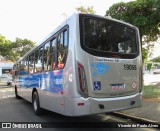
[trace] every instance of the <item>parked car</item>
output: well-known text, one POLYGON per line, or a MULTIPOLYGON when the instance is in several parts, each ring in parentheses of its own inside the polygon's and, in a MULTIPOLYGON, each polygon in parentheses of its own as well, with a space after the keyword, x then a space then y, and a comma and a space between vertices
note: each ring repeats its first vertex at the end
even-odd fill
POLYGON ((0 82, 5 84, 10 85, 12 84, 12 75, 8 74, 2 74, 0 77, 0 82))
POLYGON ((12 85, 12 79, 9 79, 7 82, 8 87, 10 85, 12 85))
POLYGON ((155 69, 157 70, 153 71, 153 74, 160 74, 160 69, 155 69))

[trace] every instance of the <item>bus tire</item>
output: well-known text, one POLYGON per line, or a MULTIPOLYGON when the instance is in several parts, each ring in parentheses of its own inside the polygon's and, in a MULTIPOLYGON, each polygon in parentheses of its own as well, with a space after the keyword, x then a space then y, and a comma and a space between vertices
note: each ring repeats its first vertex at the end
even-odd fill
POLYGON ((15 96, 17 99, 21 99, 21 98, 18 94, 16 85, 15 87, 15 96))
POLYGON ((33 94, 32 99, 32 103, 33 109, 36 115, 40 115, 42 110, 40 107, 39 98, 37 91, 34 91, 33 94))

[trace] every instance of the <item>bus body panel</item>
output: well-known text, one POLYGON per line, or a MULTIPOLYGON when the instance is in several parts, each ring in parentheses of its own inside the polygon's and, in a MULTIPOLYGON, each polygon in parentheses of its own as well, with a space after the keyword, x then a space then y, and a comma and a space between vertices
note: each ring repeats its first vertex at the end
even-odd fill
POLYGON ((63 114, 64 112, 64 103, 63 90, 62 77, 63 71, 61 70, 57 71, 45 72, 44 73, 36 74, 32 74, 24 76, 21 76, 19 79, 19 87, 17 88, 18 90, 18 95, 22 97, 28 101, 32 102, 32 93, 34 88, 37 89, 38 95, 39 95, 40 105, 42 108, 57 112, 63 114))
MULTIPOLYGON (((134 59, 135 60, 129 59, 113 59, 101 57, 95 57, 88 55, 88 61, 86 62, 84 61, 82 62, 85 68, 88 85, 89 90, 91 90, 89 95, 93 97, 114 97, 130 95, 134 94, 139 92, 139 63, 138 58, 134 59), (130 66, 130 68, 128 70, 126 66, 130 66)), ((87 56, 87 54, 83 54, 85 55, 86 58, 87 56)))
POLYGON ((142 99, 140 99, 142 94, 136 93, 138 94, 136 94, 129 96, 120 97, 112 98, 94 98, 90 97, 86 98, 82 97, 73 98, 71 102, 72 102, 72 114, 65 114, 68 116, 81 116, 95 114, 110 112, 115 111, 127 109, 140 107, 142 104, 142 99), (76 103, 84 103, 84 105, 79 105, 76 103), (100 108, 100 106, 104 106, 104 108, 100 108))
POLYGON ((76 82, 75 65, 75 46, 76 36, 75 38, 76 30, 77 27, 75 26, 77 25, 76 20, 77 19, 76 15, 74 15, 68 19, 67 20, 67 24, 69 27, 69 38, 68 53, 67 57, 66 64, 63 70, 64 70, 63 76, 64 92, 64 110, 65 108, 64 113, 64 115, 67 115, 72 116, 72 113, 74 109, 72 105, 72 101, 73 97, 76 97, 81 96, 77 93, 76 82))
POLYGON ((39 93, 40 103, 40 107, 48 110, 62 114, 64 114, 64 99, 63 94, 52 93, 50 92, 45 92, 40 90, 39 93))
POLYGON ((27 87, 31 84, 29 84, 30 82, 28 80, 28 75, 24 75, 26 76, 20 76, 15 79, 17 80, 16 84, 18 95, 30 102, 32 101, 31 97, 32 99, 32 89, 27 87))
POLYGON ((139 107, 142 105, 142 100, 139 100, 141 96, 141 94, 137 93, 139 94, 135 94, 130 96, 121 97, 113 98, 107 98, 109 99, 103 98, 100 99, 94 98, 90 100, 91 104, 91 113, 107 112, 122 110, 127 109, 139 107), (101 105, 105 106, 104 107, 104 109, 100 108, 101 105), (135 104, 132 104, 133 103, 135 104))

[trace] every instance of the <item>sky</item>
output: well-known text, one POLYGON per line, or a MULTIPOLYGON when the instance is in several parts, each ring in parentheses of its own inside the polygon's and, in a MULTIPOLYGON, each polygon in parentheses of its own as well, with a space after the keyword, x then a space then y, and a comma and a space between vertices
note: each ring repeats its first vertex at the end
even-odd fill
POLYGON ((134 0, 0 0, 0 34, 5 36, 7 40, 8 39, 12 41, 15 41, 16 37, 18 37, 24 39, 26 38, 31 40, 37 43, 44 39, 51 32, 64 20, 72 14, 76 12, 75 8, 81 6, 81 5, 86 7, 91 6, 89 7, 93 6, 95 11, 97 15, 101 15, 104 16, 109 7, 116 3, 121 2, 125 2, 132 1, 134 0))
POLYGON ((81 6, 81 5, 86 7, 89 6, 94 6, 94 10, 96 11, 96 14, 104 16, 106 11, 107 11, 112 4, 117 3, 122 1, 126 2, 131 0, 78 0, 0 0, 1 5, 0 8, 0 34, 5 36, 8 40, 14 41, 16 37, 30 39, 36 42, 40 41, 51 32, 53 31, 55 27, 59 25, 65 18, 76 12, 75 8, 81 6))

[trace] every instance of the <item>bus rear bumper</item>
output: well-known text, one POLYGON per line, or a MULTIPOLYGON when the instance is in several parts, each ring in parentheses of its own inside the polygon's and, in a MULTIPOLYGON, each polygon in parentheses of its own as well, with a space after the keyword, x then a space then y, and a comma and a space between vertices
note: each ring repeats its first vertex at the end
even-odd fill
POLYGON ((86 99, 82 97, 78 98, 74 98, 73 101, 73 106, 74 106, 72 111, 73 111, 72 117, 73 116, 80 116, 94 114, 109 112, 121 110, 132 108, 134 108, 142 106, 142 94, 138 93, 130 96, 121 97, 111 98, 94 98, 90 97, 86 99))
POLYGON ((127 109, 132 108, 134 108, 142 106, 142 103, 141 94, 137 93, 139 94, 137 94, 130 96, 121 97, 113 98, 98 99, 94 98, 90 99, 91 107, 90 105, 91 109, 90 107, 91 114, 94 114, 104 112, 110 112, 114 111, 127 109))

